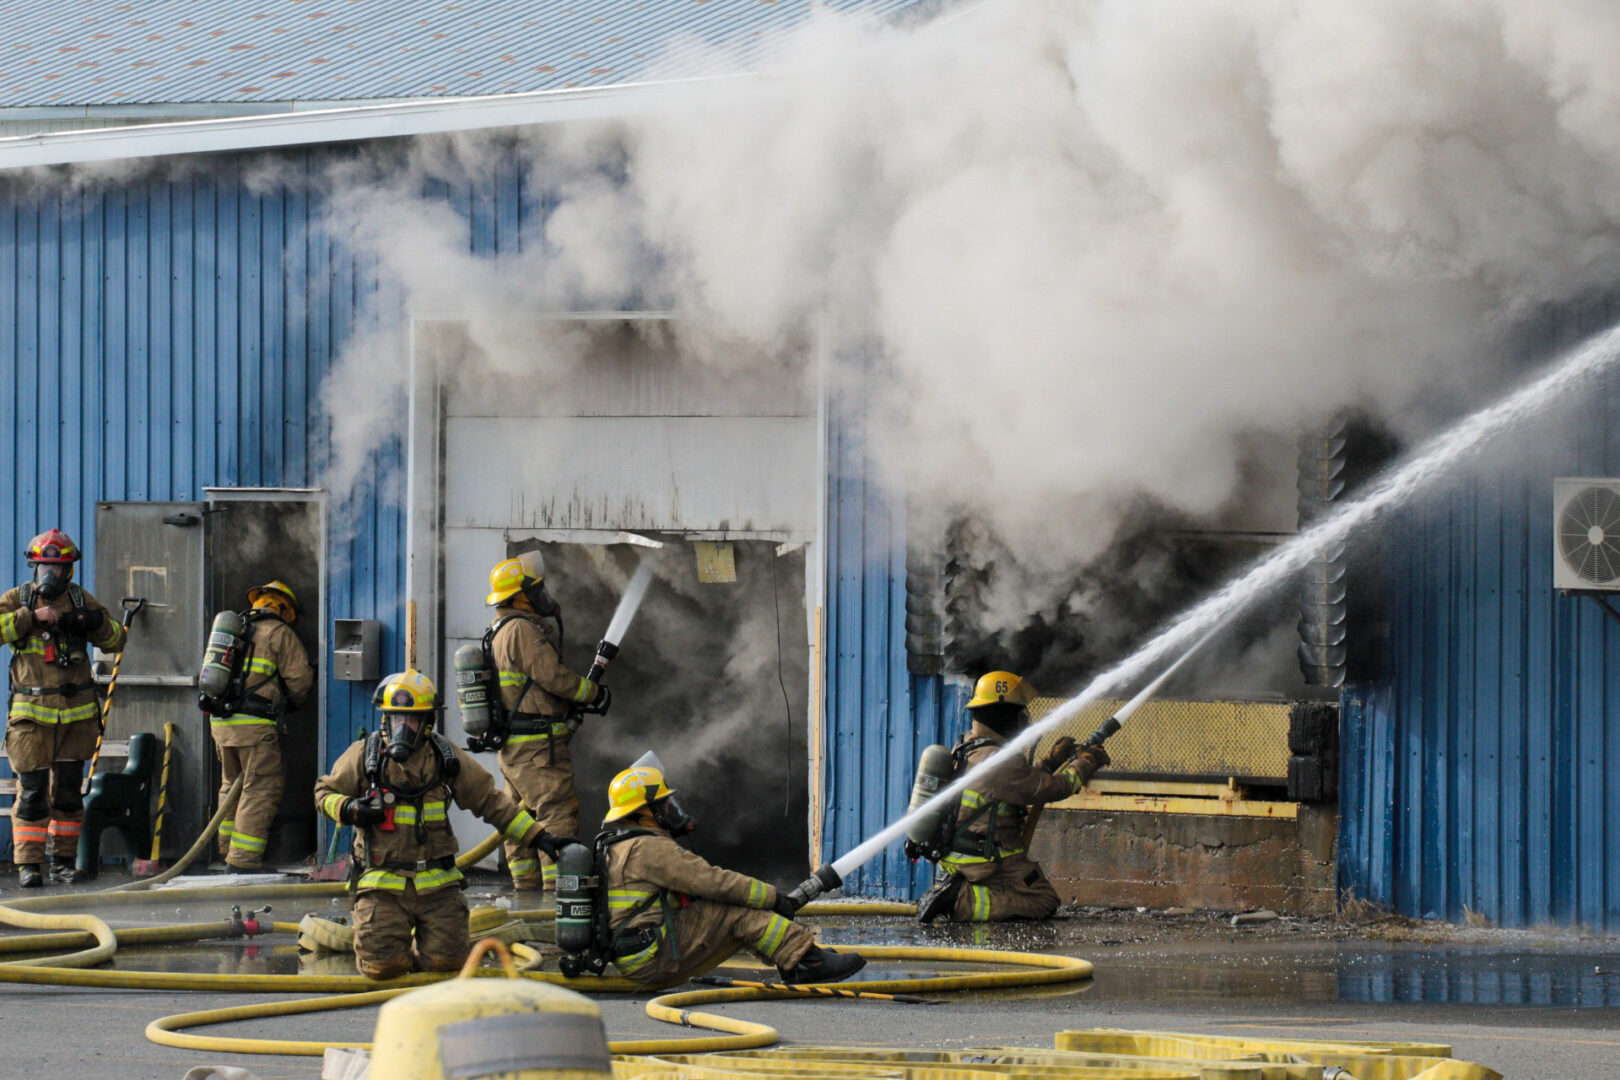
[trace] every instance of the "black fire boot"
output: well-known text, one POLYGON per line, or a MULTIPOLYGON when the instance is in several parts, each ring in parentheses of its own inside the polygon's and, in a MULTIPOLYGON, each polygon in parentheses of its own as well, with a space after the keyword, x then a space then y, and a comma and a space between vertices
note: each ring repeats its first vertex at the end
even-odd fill
POLYGON ((17 868, 19 888, 40 888, 44 884, 40 866, 36 864, 19 864, 17 868))
POLYGON ((842 953, 812 945, 809 950, 792 969, 779 969, 783 981, 790 984, 836 982, 849 977, 864 968, 866 962, 864 958, 855 953, 842 953))
POLYGON ((917 916, 920 923, 927 924, 942 916, 948 918, 955 905, 957 897, 965 881, 960 874, 947 873, 942 880, 937 880, 933 886, 919 901, 917 907, 917 916))
POLYGON ((72 857, 51 855, 49 865, 49 879, 52 884, 72 885, 77 883, 78 879, 76 860, 72 857))

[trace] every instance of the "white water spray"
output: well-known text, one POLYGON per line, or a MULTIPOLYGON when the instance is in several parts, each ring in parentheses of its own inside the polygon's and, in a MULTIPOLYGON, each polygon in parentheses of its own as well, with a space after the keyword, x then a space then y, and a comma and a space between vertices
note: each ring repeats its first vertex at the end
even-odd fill
POLYGON ((1340 543, 1390 507, 1399 504, 1442 475, 1491 438, 1529 418, 1612 365, 1620 355, 1619 327, 1601 333, 1577 348, 1547 374, 1427 442, 1406 463, 1372 484, 1369 490, 1263 557, 1247 572, 1195 606, 1146 645, 1091 681, 1084 689, 914 811, 891 824, 831 864, 832 876, 821 871, 798 888, 814 895, 831 887, 903 835, 913 818, 926 813, 936 800, 953 796, 980 775, 1023 749, 1106 693, 1138 677, 1180 649, 1187 649, 1177 666, 1228 620, 1273 588, 1295 576, 1323 548, 1340 543))
POLYGON ((653 567, 650 559, 642 558, 617 606, 603 639, 616 646, 620 644, 643 600, 653 577, 653 567))

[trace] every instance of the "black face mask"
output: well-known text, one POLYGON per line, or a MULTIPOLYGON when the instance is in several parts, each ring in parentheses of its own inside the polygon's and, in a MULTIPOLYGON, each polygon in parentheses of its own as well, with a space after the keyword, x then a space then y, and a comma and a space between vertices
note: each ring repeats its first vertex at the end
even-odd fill
POLYGON ((653 806, 653 815, 656 822, 673 836, 678 837, 692 833, 696 827, 695 819, 685 812, 673 795, 661 799, 653 806))
POLYGON ((396 762, 402 763, 406 761, 421 742, 427 727, 426 723, 418 725, 414 731, 405 723, 397 721, 390 717, 386 722, 388 730, 388 741, 386 751, 389 758, 396 762))
POLYGON ((36 563, 34 567, 33 580, 37 593, 47 599, 54 599, 64 593, 71 578, 71 565, 48 563, 36 563))
POLYGON ((534 612, 541 617, 557 617, 560 612, 560 606, 550 595, 542 582, 524 590, 524 594, 534 612))

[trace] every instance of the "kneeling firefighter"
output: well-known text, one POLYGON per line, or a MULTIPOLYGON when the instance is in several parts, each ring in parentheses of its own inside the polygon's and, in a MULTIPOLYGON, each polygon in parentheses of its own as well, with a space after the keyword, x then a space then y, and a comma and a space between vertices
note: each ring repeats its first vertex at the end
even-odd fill
MULTIPOLYGON (((509 793, 550 832, 569 835, 577 831, 579 803, 575 785, 571 740, 584 712, 606 714, 610 699, 608 689, 574 672, 562 660, 542 619, 561 619, 560 607, 545 588, 545 565, 540 552, 528 552, 497 564, 489 574, 490 591, 485 603, 495 607, 495 617, 486 635, 487 659, 497 676, 505 730, 497 759, 509 793)), ((530 847, 510 842, 505 846, 508 866, 515 889, 555 888, 556 862, 530 847)))
POLYGON ((21 888, 41 887, 47 843, 50 850, 50 877, 53 883, 73 884, 83 809, 84 762, 94 754, 100 732, 101 708, 91 670, 90 643, 109 653, 122 649, 128 636, 123 626, 87 591, 72 582, 73 567, 82 555, 70 537, 54 528, 35 537, 24 552, 33 578, 0 596, 0 641, 12 647, 6 746, 10 766, 17 778, 17 795, 11 811, 14 854, 21 888))
POLYGON ((439 703, 433 682, 415 670, 390 676, 379 685, 373 700, 383 714, 379 731, 353 744, 315 785, 316 805, 330 820, 355 827, 351 881, 356 966, 369 979, 390 979, 414 970, 451 971, 459 969, 470 951, 467 905, 462 895, 463 876, 455 864, 458 845, 446 814, 451 802, 470 810, 514 840, 555 854, 569 838, 551 836, 496 785, 491 775, 470 756, 433 730, 439 703))
POLYGON ((247 592, 248 609, 242 612, 224 611, 215 617, 199 677, 200 706, 207 715, 221 766, 221 800, 240 774, 244 783, 233 818, 222 821, 218 835, 222 858, 231 869, 251 872, 261 868, 272 823, 279 808, 285 784, 281 744, 285 713, 301 708, 314 686, 314 672, 307 653, 292 628, 301 610, 292 587, 277 579, 247 592))
MULTIPOLYGON (((1110 760, 1100 745, 1077 748, 1075 740, 1066 736, 1056 741, 1038 766, 1015 754, 961 792, 959 803, 940 818, 936 841, 925 845, 909 838, 905 848, 912 859, 924 854, 939 863, 940 876, 918 904, 918 920, 926 923, 943 915, 951 921, 976 922, 1050 918, 1061 900, 1039 866, 1025 854, 1025 827, 1031 809, 1075 794, 1110 760)), ((1011 672, 995 671, 980 678, 966 709, 972 721, 969 730, 950 752, 951 778, 959 776, 994 754, 1030 722, 1027 707, 1036 695, 1030 685, 1011 672)))
POLYGON ((862 956, 817 947, 810 932, 792 921, 797 908, 787 895, 764 881, 714 866, 676 842, 695 829, 695 821, 681 809, 655 755, 649 754, 614 778, 609 787, 610 809, 597 842, 598 864, 607 903, 607 953, 623 975, 652 984, 675 984, 712 968, 743 947, 777 967, 784 981, 798 983, 839 981, 865 966, 862 956))

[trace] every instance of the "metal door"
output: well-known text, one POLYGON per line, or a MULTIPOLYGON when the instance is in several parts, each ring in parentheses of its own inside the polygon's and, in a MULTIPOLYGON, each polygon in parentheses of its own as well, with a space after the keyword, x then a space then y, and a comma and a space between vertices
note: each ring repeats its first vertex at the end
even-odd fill
MULTIPOLYGON (((205 719, 196 704, 195 677, 205 638, 204 567, 207 528, 204 504, 197 502, 110 502, 97 504, 95 577, 91 592, 116 614, 123 597, 144 597, 146 604, 132 624, 107 720, 107 738, 124 739, 137 732, 152 732, 161 739, 167 721, 177 726, 169 780, 168 809, 164 826, 165 857, 186 847, 209 818, 211 798, 207 788, 213 751, 205 719)), ((116 853, 119 842, 110 832, 102 853, 116 853)))

